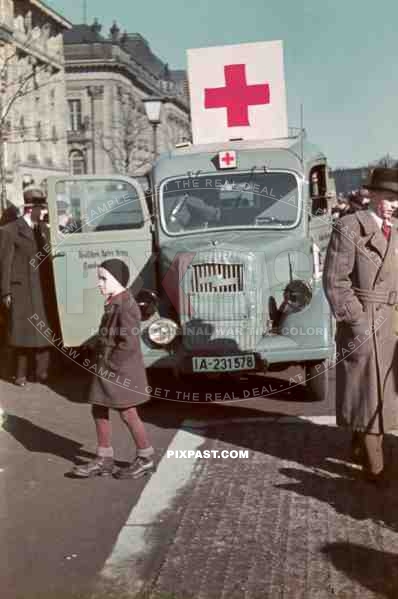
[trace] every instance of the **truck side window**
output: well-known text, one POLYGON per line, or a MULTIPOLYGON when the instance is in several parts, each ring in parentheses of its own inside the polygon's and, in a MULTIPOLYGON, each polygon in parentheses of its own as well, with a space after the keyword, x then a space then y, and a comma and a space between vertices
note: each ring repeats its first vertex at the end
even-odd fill
POLYGON ((85 180, 78 180, 59 182, 57 190, 57 204, 59 228, 67 226, 64 221, 73 222, 77 225, 69 228, 71 233, 83 233, 143 228, 144 224, 144 214, 136 188, 126 181, 114 180, 89 179, 85 180), (68 215, 69 221, 64 214, 68 215))
POLYGON ((326 165, 316 165, 310 172, 310 187, 311 209, 312 216, 320 216, 328 214, 328 207, 326 169, 326 165))

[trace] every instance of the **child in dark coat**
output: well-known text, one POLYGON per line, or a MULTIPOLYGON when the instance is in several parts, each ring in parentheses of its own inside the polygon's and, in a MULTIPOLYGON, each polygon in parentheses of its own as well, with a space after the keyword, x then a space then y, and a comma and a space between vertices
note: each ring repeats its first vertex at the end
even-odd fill
POLYGON ((95 372, 91 385, 89 395, 98 441, 97 457, 89 463, 75 467, 72 472, 74 476, 85 478, 95 476, 113 475, 118 479, 137 478, 153 471, 154 467, 153 456, 154 450, 149 441, 144 425, 137 412, 136 406, 148 401, 146 373, 140 346, 140 311, 131 293, 126 288, 129 277, 129 269, 125 263, 117 259, 111 259, 103 262, 98 269, 98 289, 106 297, 105 310, 101 321, 96 348, 96 366, 89 369, 95 372), (117 410, 130 431, 137 448, 137 456, 134 462, 126 468, 115 471, 113 447, 111 441, 111 426, 109 415, 109 408, 117 410))

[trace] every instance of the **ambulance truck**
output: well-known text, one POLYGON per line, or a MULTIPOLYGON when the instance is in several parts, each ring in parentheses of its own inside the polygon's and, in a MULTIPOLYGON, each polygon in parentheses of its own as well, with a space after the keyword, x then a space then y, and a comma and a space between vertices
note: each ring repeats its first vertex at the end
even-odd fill
POLYGON ((148 368, 171 369, 178 376, 237 374, 269 371, 299 364, 303 366, 309 392, 319 400, 327 395, 328 365, 334 351, 333 320, 322 287, 322 268, 331 228, 329 180, 326 156, 301 133, 293 137, 269 140, 233 141, 201 145, 187 144, 161 156, 152 169, 146 191, 140 181, 123 176, 68 176, 48 177, 47 184, 53 265, 59 314, 64 346, 84 346, 95 334, 104 303, 96 287, 96 268, 106 258, 118 258, 127 261, 131 274, 130 286, 140 305, 143 319, 140 334, 145 363, 148 368))

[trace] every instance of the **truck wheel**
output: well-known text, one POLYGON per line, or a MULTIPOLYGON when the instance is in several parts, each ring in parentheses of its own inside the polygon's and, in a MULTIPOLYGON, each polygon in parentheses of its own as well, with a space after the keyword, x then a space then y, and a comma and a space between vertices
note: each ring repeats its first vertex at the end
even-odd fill
POLYGON ((328 396, 328 385, 329 377, 328 360, 322 360, 324 361, 307 363, 305 367, 306 387, 311 400, 314 401, 319 401, 326 400, 328 396))

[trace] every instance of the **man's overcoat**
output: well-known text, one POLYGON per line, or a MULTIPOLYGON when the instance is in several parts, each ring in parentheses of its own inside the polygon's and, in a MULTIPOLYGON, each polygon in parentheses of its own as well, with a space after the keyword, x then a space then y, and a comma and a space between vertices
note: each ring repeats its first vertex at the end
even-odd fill
POLYGON ((43 248, 49 249, 49 238, 47 226, 42 222, 36 234, 21 216, 14 221, 0 228, 0 293, 2 297, 8 294, 12 295, 12 305, 8 317, 9 332, 8 341, 11 346, 38 348, 48 347, 51 343, 43 333, 48 328, 52 331, 53 321, 56 310, 49 251, 45 252, 48 257, 43 260, 39 254, 44 255, 43 248), (42 321, 46 326, 39 329, 34 325, 42 321))
POLYGON ((397 391, 398 371, 397 336, 394 330, 398 300, 398 239, 397 222, 393 223, 390 241, 386 239, 370 211, 360 211, 344 217, 335 222, 327 253, 324 269, 324 285, 326 294, 337 322, 336 341, 336 404, 337 424, 350 427, 354 430, 372 433, 382 433, 398 426, 398 396, 397 391))
POLYGON ((105 311, 101 321, 96 344, 95 359, 85 364, 86 368, 94 375, 92 381, 89 394, 89 402, 94 404, 117 409, 124 409, 135 406, 148 401, 146 369, 144 365, 140 342, 140 311, 131 293, 127 290, 112 298, 110 303, 105 305, 105 311))

